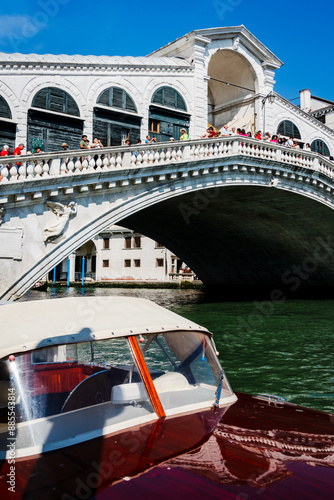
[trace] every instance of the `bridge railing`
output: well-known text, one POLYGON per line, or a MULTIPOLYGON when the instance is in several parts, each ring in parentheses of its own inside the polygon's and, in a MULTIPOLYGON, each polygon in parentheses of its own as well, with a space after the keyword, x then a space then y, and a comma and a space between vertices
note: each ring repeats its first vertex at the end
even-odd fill
POLYGON ((215 139, 202 139, 163 143, 157 143, 129 146, 122 146, 85 150, 76 150, 15 156, 1 157, 0 162, 1 175, 0 183, 28 181, 35 182, 42 178, 50 177, 78 175, 121 169, 139 168, 157 165, 179 164, 187 161, 208 160, 215 158, 239 156, 274 162, 308 169, 315 172, 320 172, 329 177, 334 179, 334 163, 328 159, 318 154, 298 149, 284 147, 277 144, 239 136, 229 136, 215 139))

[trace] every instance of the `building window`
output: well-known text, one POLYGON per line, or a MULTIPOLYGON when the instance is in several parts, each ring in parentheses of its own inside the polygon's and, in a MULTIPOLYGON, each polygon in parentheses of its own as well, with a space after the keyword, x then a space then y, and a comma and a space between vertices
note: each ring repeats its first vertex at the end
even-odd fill
POLYGON ((127 92, 121 88, 117 87, 110 87, 101 93, 97 99, 97 103, 105 106, 117 108, 132 112, 137 112, 136 106, 133 100, 127 92))
POLYGON ((105 268, 109 267, 109 260, 103 260, 103 268, 105 268))
POLYGON ((281 122, 279 126, 278 125, 277 134, 279 134, 288 137, 292 137, 295 139, 301 139, 301 136, 299 130, 296 125, 292 122, 287 120, 281 122))
POLYGON ((155 248, 164 248, 163 245, 157 242, 155 242, 155 248))
POLYGON ((124 262, 124 267, 127 268, 131 267, 131 260, 129 259, 125 259, 124 262))
POLYGON ((110 249, 110 239, 108 238, 103 238, 103 249, 110 249))
POLYGON ((134 259, 134 267, 139 267, 141 266, 141 262, 140 259, 134 259))
POLYGON ((170 87, 162 87, 157 90, 154 94, 152 98, 152 103, 164 106, 171 108, 187 111, 187 108, 184 100, 180 93, 174 89, 170 87))
POLYGON ((149 131, 152 133, 160 133, 160 121, 152 119, 150 119, 149 126, 149 131))
POLYGON ((141 236, 135 236, 134 239, 134 243, 133 241, 134 246, 132 247, 137 248, 141 248, 141 236))
POLYGON ((12 117, 12 115, 8 104, 6 100, 1 96, 0 97, 0 115, 1 117, 11 119, 12 117))
POLYGON ((156 261, 156 267, 163 267, 164 263, 164 259, 160 258, 157 258, 156 261))
POLYGON ((131 236, 126 236, 125 239, 125 247, 126 249, 130 249, 131 247, 131 238, 132 240, 131 236))
POLYGON ((80 116, 79 109, 75 101, 68 93, 61 89, 53 87, 49 87, 41 90, 37 93, 33 99, 32 103, 32 107, 53 111, 75 116, 80 116))
POLYGON ((328 146, 321 140, 314 140, 311 144, 311 151, 321 154, 325 156, 330 156, 330 154, 328 146))

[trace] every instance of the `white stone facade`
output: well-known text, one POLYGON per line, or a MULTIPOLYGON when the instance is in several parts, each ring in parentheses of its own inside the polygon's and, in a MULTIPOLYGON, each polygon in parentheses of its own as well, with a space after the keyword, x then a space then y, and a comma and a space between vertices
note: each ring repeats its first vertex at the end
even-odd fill
MULTIPOLYGON (((120 281, 133 281, 166 282, 172 280, 177 277, 178 271, 182 272, 186 267, 172 252, 153 240, 132 230, 115 225, 104 231, 92 240, 85 244, 69 257, 70 265, 67 258, 58 266, 56 279, 67 280, 68 276, 68 269, 70 269, 70 281, 82 281, 82 264, 85 268, 84 277, 85 281, 93 280, 101 282, 120 281)), ((53 278, 52 272, 49 279, 53 278)))

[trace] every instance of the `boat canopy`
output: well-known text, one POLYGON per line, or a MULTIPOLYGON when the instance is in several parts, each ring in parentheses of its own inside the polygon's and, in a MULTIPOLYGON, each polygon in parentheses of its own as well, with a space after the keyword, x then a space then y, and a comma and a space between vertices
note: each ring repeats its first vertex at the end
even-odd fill
POLYGON ((209 333, 207 329, 146 299, 114 296, 102 297, 73 297, 43 300, 17 302, 1 306, 0 359, 10 355, 30 351, 34 349, 60 344, 77 343, 110 338, 159 333, 178 330, 187 331, 191 330, 209 333))

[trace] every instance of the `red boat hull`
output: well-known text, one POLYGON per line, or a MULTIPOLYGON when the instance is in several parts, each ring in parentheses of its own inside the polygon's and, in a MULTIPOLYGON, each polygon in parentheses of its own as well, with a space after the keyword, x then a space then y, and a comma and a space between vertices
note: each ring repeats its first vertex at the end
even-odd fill
POLYGON ((334 415, 324 413, 282 403, 268 403, 244 394, 238 394, 238 401, 223 415, 210 411, 173 418, 162 419, 153 424, 139 426, 128 431, 112 435, 27 460, 19 460, 15 462, 16 493, 8 491, 7 476, 10 466, 8 462, 2 463, 0 485, 2 499, 61 500, 86 499, 107 500, 142 499, 148 500, 221 499, 247 500, 252 499, 288 500, 295 499, 319 500, 332 497, 334 490, 334 415))

